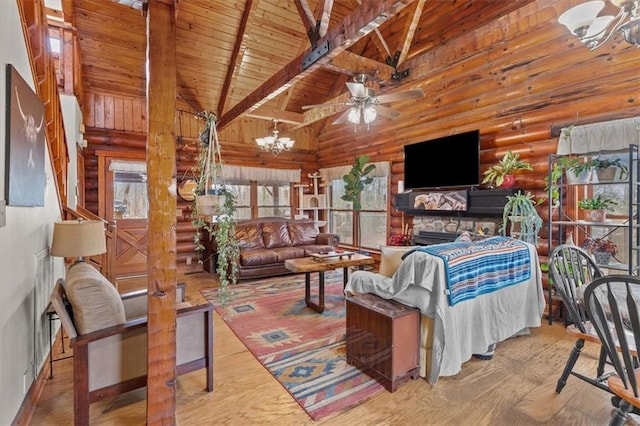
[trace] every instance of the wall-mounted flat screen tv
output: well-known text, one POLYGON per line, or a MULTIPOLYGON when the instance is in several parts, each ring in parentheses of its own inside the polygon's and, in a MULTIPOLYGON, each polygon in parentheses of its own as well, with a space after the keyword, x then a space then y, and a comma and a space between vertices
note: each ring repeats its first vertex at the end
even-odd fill
POLYGON ((479 173, 479 161, 480 153, 479 130, 467 132, 443 137, 404 146, 404 184, 406 189, 411 189, 472 186, 480 184, 479 173))

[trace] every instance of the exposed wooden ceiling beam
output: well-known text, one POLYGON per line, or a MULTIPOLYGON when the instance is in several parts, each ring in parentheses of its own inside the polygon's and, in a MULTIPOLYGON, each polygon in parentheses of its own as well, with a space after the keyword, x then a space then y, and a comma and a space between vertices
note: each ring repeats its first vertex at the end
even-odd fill
POLYGON ((342 73, 350 75, 364 73, 376 75, 379 80, 383 81, 390 80, 394 71, 394 68, 388 65, 354 53, 349 51, 345 51, 340 55, 334 58, 326 67, 342 73))
POLYGON ((404 33, 401 40, 404 40, 403 44, 400 50, 399 58, 396 65, 396 68, 403 64, 406 59, 417 28, 418 24, 420 18, 425 4, 427 0, 418 0, 415 4, 413 14, 410 21, 409 25, 404 25, 404 33))
POLYGON ((233 50, 231 56, 218 102, 216 113, 219 116, 224 113, 228 99, 229 90, 233 80, 237 73, 236 72, 239 68, 242 55, 240 55, 240 51, 246 49, 243 45, 247 23, 253 7, 253 0, 246 0, 245 6, 236 37, 233 50))
MULTIPOLYGON (((380 31, 376 27, 375 31, 376 37, 371 39, 382 57, 390 57, 392 56, 389 48, 380 31)), ((357 2, 360 6, 362 4, 362 0, 357 0, 357 2)))
POLYGON ((280 122, 285 123, 296 125, 303 124, 304 122, 304 118, 303 114, 288 111, 274 108, 263 107, 245 115, 247 117, 271 121, 276 119, 280 122))
POLYGON ((294 3, 297 9, 304 26, 308 30, 315 29, 316 25, 316 21, 315 17, 308 4, 307 0, 295 0, 294 3))
POLYGON ((321 18, 320 20, 319 33, 319 37, 324 37, 327 33, 329 25, 334 0, 325 0, 321 18))
POLYGON ((386 21, 394 16, 409 5, 415 2, 415 0, 381 0, 373 2, 368 2, 358 7, 339 24, 333 28, 319 41, 319 45, 329 42, 329 52, 303 70, 303 61, 313 50, 308 49, 289 63, 220 118, 219 123, 220 130, 242 114, 253 111, 285 90, 299 80, 309 75, 314 71, 331 60, 386 21))

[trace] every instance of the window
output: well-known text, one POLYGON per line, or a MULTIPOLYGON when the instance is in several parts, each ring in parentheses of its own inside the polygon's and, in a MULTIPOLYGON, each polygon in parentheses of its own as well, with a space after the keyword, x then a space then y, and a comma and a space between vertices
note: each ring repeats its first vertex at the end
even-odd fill
POLYGON ((258 217, 266 217, 273 216, 291 218, 291 202, 290 185, 286 184, 258 184, 257 187, 258 213, 258 217))
POLYGON ((374 177, 372 183, 366 186, 361 195, 362 210, 358 211, 353 210, 351 203, 340 199, 344 192, 344 181, 340 179, 333 179, 330 187, 332 203, 330 214, 330 226, 331 232, 340 235, 341 242, 363 248, 378 249, 386 244, 387 226, 387 191, 388 177, 374 177))
POLYGON ((113 211, 113 218, 134 219, 146 219, 148 210, 147 183, 147 178, 146 173, 134 172, 118 171, 114 173, 113 196, 114 200, 113 211))
POLYGON ((270 217, 272 216, 290 218, 292 209, 291 206, 291 188, 289 184, 278 183, 276 184, 270 184, 255 182, 235 182, 225 186, 236 196, 236 220, 249 219, 259 217, 270 217), (257 200, 252 207, 252 199, 257 200))
POLYGON ((249 219, 252 217, 251 206, 251 187, 250 183, 238 183, 236 184, 227 184, 226 186, 229 191, 235 196, 235 202, 236 212, 235 216, 237 220, 244 219, 249 219))

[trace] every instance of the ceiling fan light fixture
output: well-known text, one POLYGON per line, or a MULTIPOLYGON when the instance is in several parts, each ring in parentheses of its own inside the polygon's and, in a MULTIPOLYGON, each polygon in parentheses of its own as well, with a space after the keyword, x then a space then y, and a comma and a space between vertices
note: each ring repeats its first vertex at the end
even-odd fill
POLYGON ((274 128, 272 132, 272 135, 261 138, 256 138, 256 143, 262 150, 271 152, 275 156, 279 155, 283 151, 287 151, 291 149, 295 142, 295 141, 288 137, 282 138, 279 137, 279 131, 277 130, 277 126, 278 120, 274 120, 274 128))
POLYGON ((369 124, 374 121, 377 116, 377 113, 375 109, 371 106, 366 106, 363 110, 362 116, 365 123, 365 124, 369 124))
POLYGON ((356 125, 360 123, 360 116, 361 116, 360 112, 361 108, 359 107, 352 107, 350 110, 347 120, 352 123, 356 125))

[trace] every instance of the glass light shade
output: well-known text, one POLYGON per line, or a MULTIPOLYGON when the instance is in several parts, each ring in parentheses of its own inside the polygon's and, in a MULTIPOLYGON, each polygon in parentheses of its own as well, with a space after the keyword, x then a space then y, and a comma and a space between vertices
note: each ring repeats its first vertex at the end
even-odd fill
POLYGON ((610 0, 610 4, 611 3, 616 6, 619 7, 624 3, 628 1, 629 0, 610 0))
POLYGON ((605 35, 605 31, 611 22, 614 18, 614 16, 606 15, 608 16, 597 17, 589 27, 583 38, 590 38, 595 37, 600 38, 605 35))
POLYGON ((569 29, 574 35, 578 35, 577 33, 581 29, 590 27, 597 16, 604 7, 604 2, 599 0, 594 1, 590 1, 576 6, 566 11, 559 17, 558 21, 569 29))
POLYGON ((628 43, 636 45, 638 47, 640 47, 640 17, 627 23, 620 27, 620 31, 622 32, 624 38, 628 43))
POLYGON ((54 223, 53 237, 50 254, 57 257, 75 257, 80 258, 90 256, 98 255, 106 252, 106 243, 104 225, 102 221, 92 220, 66 220, 54 223))
POLYGON ((365 123, 368 124, 374 121, 377 115, 377 114, 376 110, 371 106, 369 106, 363 109, 363 118, 365 123))
POLYGON ((288 137, 284 138, 279 138, 279 132, 277 129, 277 122, 276 126, 273 131, 273 135, 262 138, 257 138, 256 141, 257 145, 263 150, 272 152, 273 155, 278 155, 281 151, 290 149, 294 145, 294 141, 288 137))
POLYGON ((352 107, 348 115, 348 121, 354 124, 359 124, 360 120, 360 112, 361 108, 359 107, 352 107))

